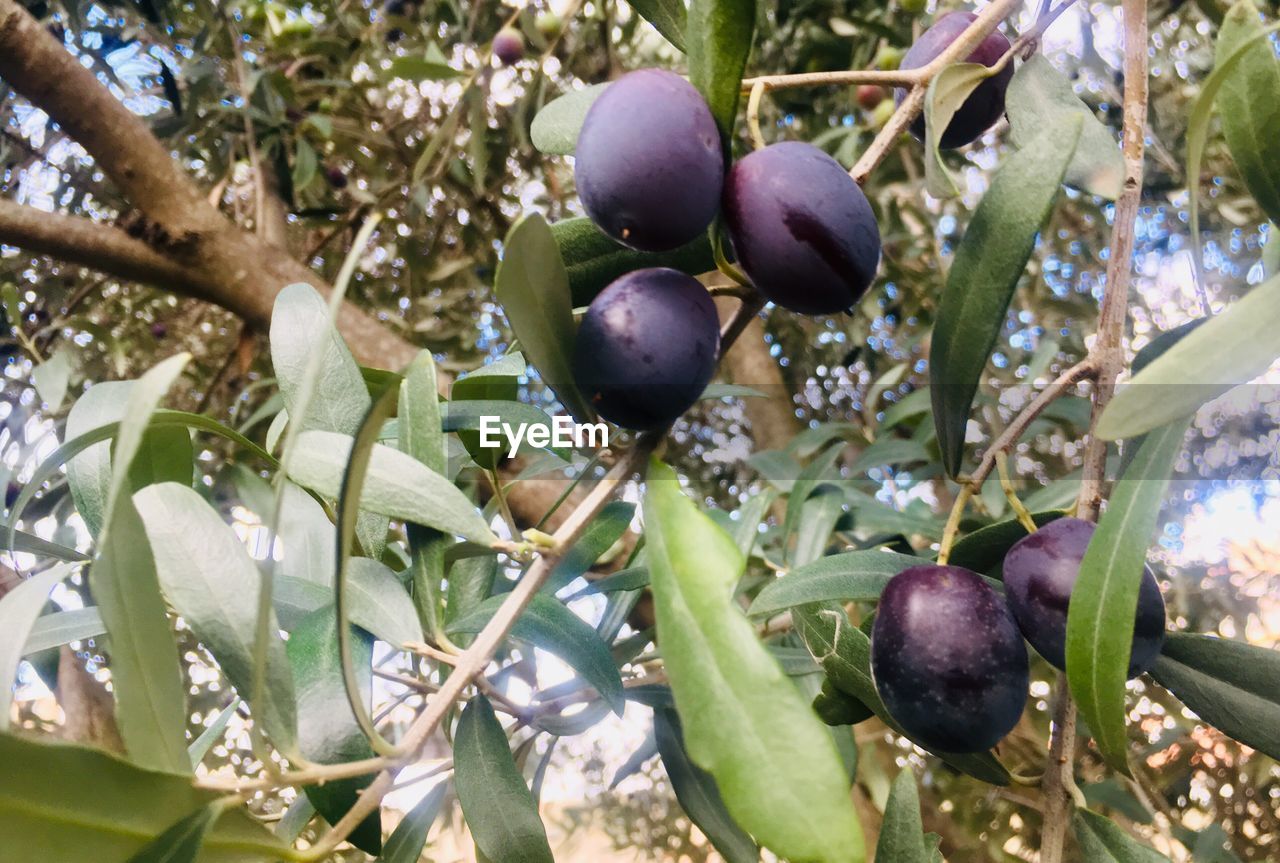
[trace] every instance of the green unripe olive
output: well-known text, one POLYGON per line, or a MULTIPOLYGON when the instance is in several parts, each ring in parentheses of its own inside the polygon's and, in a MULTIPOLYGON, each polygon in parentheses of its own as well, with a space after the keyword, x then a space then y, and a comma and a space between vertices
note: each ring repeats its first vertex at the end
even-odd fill
POLYGON ((879 50, 874 60, 876 68, 885 71, 890 71, 898 69, 905 52, 903 49, 889 46, 882 46, 879 50))
POLYGON ((545 12, 537 16, 535 26, 538 32, 546 39, 552 39, 558 37, 563 29, 563 21, 559 16, 552 12, 545 12))
POLYGON ((918 15, 924 12, 927 8, 928 0, 899 0, 899 6, 905 12, 912 15, 918 15))

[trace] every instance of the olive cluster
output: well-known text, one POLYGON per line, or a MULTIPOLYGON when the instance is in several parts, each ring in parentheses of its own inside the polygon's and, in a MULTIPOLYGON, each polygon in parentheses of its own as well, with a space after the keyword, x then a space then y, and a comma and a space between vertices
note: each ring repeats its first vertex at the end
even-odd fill
MULTIPOLYGON (((1065 637, 1069 600, 1095 525, 1076 518, 1060 518, 1024 537, 1008 551, 1002 563, 1003 598, 981 575, 959 566, 925 565, 908 568, 892 578, 882 594, 872 630, 871 663, 873 682, 888 712, 908 735, 928 748, 945 753, 969 753, 990 749, 1012 730, 1022 715, 1030 682, 1025 638, 1048 663, 1065 670, 1065 637)), ((1143 567, 1127 674, 1132 679, 1153 665, 1164 641, 1165 605, 1151 569, 1143 567)))
MULTIPOLYGON (((683 78, 665 70, 647 69, 627 74, 611 84, 588 110, 576 144, 575 179, 584 210, 603 232, 625 246, 644 252, 666 252, 687 244, 706 231, 718 214, 722 217, 737 265, 764 298, 795 312, 818 315, 851 310, 873 282, 882 250, 876 217, 862 189, 832 157, 808 143, 783 142, 757 150, 727 167, 717 122, 699 92, 683 78)), ((636 430, 660 429, 671 423, 693 404, 713 375, 721 348, 717 312, 705 288, 694 278, 671 269, 653 268, 629 272, 606 287, 592 302, 579 328, 573 365, 576 383, 605 419, 636 430)), ((974 140, 1000 117, 1011 69, 1007 68, 978 86, 941 136, 941 146, 956 147, 974 140)), ((945 15, 903 56, 903 68, 923 67, 949 45, 975 17, 965 12, 945 15)), ((968 61, 994 65, 1010 45, 1005 37, 992 33, 971 54, 968 61)), ((923 137, 923 119, 912 131, 923 137)))

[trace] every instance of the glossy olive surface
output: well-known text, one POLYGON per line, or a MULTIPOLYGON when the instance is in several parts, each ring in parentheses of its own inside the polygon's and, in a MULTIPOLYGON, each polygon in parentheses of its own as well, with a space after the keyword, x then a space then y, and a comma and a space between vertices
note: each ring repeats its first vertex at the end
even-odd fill
MULTIPOLYGON (((961 147, 974 141, 995 124, 1004 113, 1006 92, 1014 71, 1012 63, 1007 63, 1003 69, 981 83, 970 95, 955 114, 939 141, 939 147, 946 149, 961 147)), ((978 16, 968 12, 951 12, 940 17, 930 29, 924 32, 903 57, 900 68, 904 70, 916 69, 927 65, 951 44, 978 16)), ((965 61, 993 67, 1011 47, 1009 40, 999 32, 992 32, 968 56, 965 61)), ((925 136, 925 121, 923 113, 910 126, 912 134, 923 142, 925 136)), ((905 97, 905 91, 899 87, 894 94, 899 104, 905 97)))
MULTIPOLYGON (((1002 566, 1008 604, 1024 636, 1042 657, 1059 669, 1065 669, 1065 634, 1070 597, 1078 576, 1081 562, 1095 530, 1095 524, 1076 518, 1060 518, 1019 540, 1007 553, 1002 566)), ((1150 567, 1143 567, 1128 674, 1131 678, 1143 673, 1155 662, 1163 644, 1165 628, 1165 603, 1150 567)))
POLYGON ((573 369, 578 387, 604 418, 620 426, 637 430, 662 429, 680 416, 699 398, 716 369, 720 338, 718 316, 707 289, 690 276, 672 269, 655 268, 635 271, 615 280, 593 300, 578 330, 575 342, 573 369))
POLYGON ((909 736, 926 747, 939 752, 968 753, 989 750, 1016 725, 1024 709, 1029 686, 1028 655, 1019 630, 1002 597, 978 575, 959 566, 918 565, 907 569, 892 578, 882 593, 872 632, 871 664, 874 683, 888 711, 909 736))
POLYGON ((784 142, 760 149, 736 162, 725 185, 723 213, 738 261, 757 289, 772 302, 794 311, 809 314, 827 314, 850 310, 869 288, 878 267, 882 245, 875 216, 863 191, 838 162, 818 148, 803 142, 784 142))
POLYGON ((716 214, 724 181, 724 159, 718 127, 702 95, 680 76, 664 70, 646 69, 630 73, 611 83, 589 108, 578 137, 575 153, 575 180, 580 198, 589 217, 604 232, 626 246, 643 251, 667 251, 685 244, 706 230, 716 214))

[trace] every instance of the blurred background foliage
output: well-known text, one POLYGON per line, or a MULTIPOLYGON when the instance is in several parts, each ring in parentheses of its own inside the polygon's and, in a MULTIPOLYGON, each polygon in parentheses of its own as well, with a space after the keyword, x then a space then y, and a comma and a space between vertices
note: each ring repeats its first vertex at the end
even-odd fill
MULTIPOLYGON (((244 226, 270 218, 285 226, 277 241, 332 279, 360 223, 374 208, 385 213, 349 295, 452 370, 470 369, 506 347, 511 336, 490 287, 503 236, 519 214, 536 208, 555 220, 578 215, 570 158, 542 156, 529 144, 529 123, 541 106, 562 93, 650 64, 679 68, 684 58, 622 0, 412 0, 35 2, 28 8, 153 128, 219 206, 244 226), (489 60, 488 42, 510 20, 525 35, 526 58, 510 68, 489 60)), ((964 197, 944 202, 926 196, 919 148, 898 146, 866 184, 885 240, 881 274, 855 315, 813 319, 771 309, 764 314, 764 346, 781 380, 735 380, 767 390, 774 420, 801 433, 786 452, 756 438, 759 419, 742 399, 702 402, 675 430, 678 466, 708 503, 730 511, 769 485, 761 467, 808 458, 831 426, 854 442, 845 459, 858 481, 835 539, 854 546, 892 538, 920 549, 937 539, 947 506, 926 399, 910 397, 924 385, 933 315, 951 253, 1000 156, 1004 129, 999 126, 978 145, 950 158, 963 177, 964 197), (911 442, 884 464, 858 454, 891 441, 911 442)), ((217 308, 0 245, 4 395, 0 408, 0 472, 11 502, 20 484, 60 437, 67 404, 92 381, 132 377, 179 349, 195 354, 176 407, 209 412, 260 437, 274 406, 265 340, 217 308)), ((1280 645, 1280 430, 1280 369, 1201 412, 1174 485, 1155 557, 1175 627, 1280 645)), ((1175 701, 1149 683, 1132 704, 1151 745, 1137 787, 1106 780, 1084 785, 1085 796, 1172 853, 1207 863, 1274 860, 1280 855, 1280 772, 1275 763, 1184 717, 1175 701)), ((1201 313, 1190 254, 1183 144, 1190 105, 1209 69, 1221 6, 1215 0, 1158 0, 1151 5, 1152 104, 1145 198, 1138 225, 1137 276, 1130 317, 1130 350, 1201 313)), ((1084 357, 1102 293, 1110 204, 1073 192, 1053 217, 1014 299, 970 432, 974 443, 1003 426, 1040 383, 1084 357)), ((610 789, 612 775, 644 740, 646 718, 633 707, 624 720, 609 719, 552 751, 542 797, 552 832, 579 837, 574 859, 705 859, 709 846, 681 814, 655 759, 610 789)), ((883 805, 897 763, 922 771, 926 829, 943 833, 956 861, 1033 859, 1034 790, 995 790, 950 772, 873 723, 858 726, 859 788, 867 811, 883 805)), ((761 26, 749 71, 771 74, 891 66, 944 2, 909 0, 760 0, 761 26)), ((0 194, 16 202, 129 227, 133 215, 81 148, 0 83, 0 194)), ((1216 307, 1275 270, 1277 246, 1218 138, 1205 158, 1205 293, 1216 307)), ((761 115, 767 140, 810 139, 850 166, 887 114, 873 94, 819 87, 771 94, 761 115)), ((1042 49, 1113 129, 1120 123, 1118 4, 1079 2, 1049 30, 1042 49)), ((1035 424, 1014 458, 1015 470, 1043 509, 1070 500, 1089 406, 1082 396, 1063 400, 1035 424)), ((1033 709, 1004 747, 1036 752, 1047 736, 1050 668, 1033 668, 1033 709)), ((193 642, 186 646, 196 725, 227 702, 219 677, 193 642)), ((199 459, 211 493, 231 511, 245 495, 219 445, 210 443, 199 459)), ((70 502, 55 486, 31 512, 74 545, 70 502)), ((24 718, 52 725, 38 679, 26 669, 24 718)), ((218 755, 240 770, 253 771, 243 730, 234 725, 218 755)), ((88 642, 78 654, 90 671, 105 676, 103 656, 88 642)), ((998 487, 982 499, 992 518, 1005 514, 998 487)), ((472 849, 441 841, 433 860, 472 849)), ((1084 777, 1102 776, 1101 764, 1086 754, 1084 777)), ((288 800, 262 799, 261 812, 280 812, 288 800)), ((547 400, 535 377, 527 397, 547 400)))

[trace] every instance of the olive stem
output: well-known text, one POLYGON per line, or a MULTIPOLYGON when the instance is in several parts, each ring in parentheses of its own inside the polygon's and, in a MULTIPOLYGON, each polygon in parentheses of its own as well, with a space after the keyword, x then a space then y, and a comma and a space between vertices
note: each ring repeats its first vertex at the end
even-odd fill
POLYGON ((972 487, 966 484, 961 487, 949 515, 940 544, 937 560, 937 565, 946 565, 959 528, 959 525, 968 502, 973 493, 972 487))
POLYGON ((754 149, 762 149, 767 146, 760 129, 759 120, 760 102, 765 89, 764 82, 757 81, 751 90, 747 105, 747 111, 746 115, 748 130, 754 149))
POLYGON ((1034 533, 1037 527, 1031 514, 1016 493, 1009 475, 1007 454, 1002 451, 997 451, 996 456, 1000 484, 1008 502, 1017 519, 1029 533, 1034 533))
POLYGON ((742 90, 747 93, 757 87, 761 87, 767 91, 822 86, 857 84, 870 84, 908 86, 914 86, 920 79, 919 70, 844 70, 840 71, 805 73, 785 75, 760 76, 742 80, 742 90))

